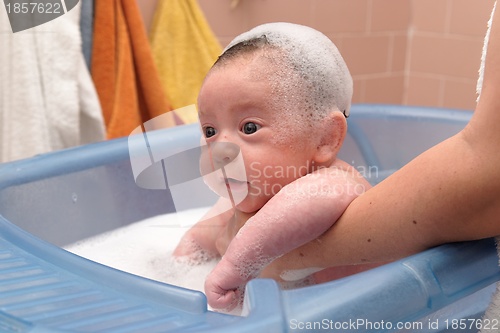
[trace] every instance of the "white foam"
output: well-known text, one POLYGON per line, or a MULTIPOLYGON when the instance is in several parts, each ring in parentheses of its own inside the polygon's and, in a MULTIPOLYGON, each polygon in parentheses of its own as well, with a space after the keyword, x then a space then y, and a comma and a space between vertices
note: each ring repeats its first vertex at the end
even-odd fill
POLYGON ((209 208, 187 210, 179 214, 167 214, 154 217, 80 241, 65 247, 68 251, 89 259, 114 268, 151 279, 203 292, 205 278, 215 266, 218 260, 213 260, 195 265, 180 262, 172 257, 172 253, 182 236, 188 229, 187 225, 191 225, 200 219, 209 208))
POLYGON ((314 273, 321 271, 324 268, 311 267, 313 268, 308 268, 293 270, 289 270, 283 271, 280 275, 280 276, 283 280, 288 282, 302 280, 310 276, 314 273))
POLYGON ((353 81, 346 64, 335 44, 324 34, 310 27, 286 22, 276 22, 263 24, 239 35, 225 48, 224 52, 236 44, 255 38, 265 37, 270 44, 284 50, 293 68, 301 74, 301 81, 311 81, 309 88, 314 97, 310 102, 318 105, 308 105, 314 109, 330 108, 332 102, 347 115, 349 114, 353 89, 353 81))

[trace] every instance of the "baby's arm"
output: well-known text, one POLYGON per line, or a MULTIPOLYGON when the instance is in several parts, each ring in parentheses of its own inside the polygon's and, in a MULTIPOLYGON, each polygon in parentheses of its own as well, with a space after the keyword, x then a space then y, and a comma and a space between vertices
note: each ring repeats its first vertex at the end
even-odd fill
POLYGON ((253 217, 243 226, 229 246, 226 253, 222 258, 220 262, 208 276, 205 285, 205 291, 210 305, 214 308, 230 310, 239 304, 242 296, 242 289, 247 281, 258 276, 264 267, 280 256, 298 247, 315 239, 325 232, 341 215, 352 200, 370 186, 360 175, 353 176, 352 170, 341 170, 337 168, 325 168, 298 179, 285 187, 277 194, 253 217))
POLYGON ((174 257, 181 257, 190 259, 197 261, 205 260, 219 256, 219 252, 216 246, 216 241, 221 231, 227 224, 229 220, 234 213, 233 209, 227 210, 223 209, 224 203, 221 201, 225 199, 220 199, 204 216, 204 217, 186 232, 173 252, 174 257))

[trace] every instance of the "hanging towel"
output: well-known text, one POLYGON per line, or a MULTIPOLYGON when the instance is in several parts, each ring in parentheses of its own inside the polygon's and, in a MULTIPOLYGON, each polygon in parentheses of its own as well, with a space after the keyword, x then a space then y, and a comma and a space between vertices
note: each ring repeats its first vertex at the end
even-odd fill
POLYGON ((81 2, 81 6, 80 27, 82 39, 82 51, 84 55, 86 63, 90 70, 92 47, 93 28, 94 18, 94 0, 86 0, 81 2))
MULTIPOLYGON (((196 103, 198 93, 205 76, 221 52, 221 47, 211 30, 195 0, 160 0, 157 5, 151 29, 150 37, 154 58, 159 70, 163 87, 174 109, 181 108, 196 103)), ((198 120, 197 114, 193 111, 188 113, 184 111, 176 113, 184 123, 192 123, 198 120)))
MULTIPOLYGON (((496 6, 497 6, 497 2, 495 1, 492 13, 488 22, 488 27, 484 41, 482 52, 481 63, 479 71, 479 77, 477 83, 477 88, 476 88, 478 96, 477 99, 479 101, 482 89, 486 57, 489 39, 490 37, 491 27, 496 6)), ((485 314, 482 322, 486 323, 487 322, 493 323, 500 318, 500 282, 497 282, 495 294, 492 297, 491 302, 485 314)), ((481 332, 495 332, 500 333, 500 328, 496 324, 494 328, 481 330, 481 332)), ((498 254, 500 259, 500 236, 496 237, 497 249, 498 254)))
MULTIPOLYGON (((129 135, 134 129, 146 121, 171 110, 170 105, 162 89, 157 70, 152 57, 150 45, 142 18, 135 0, 96 0, 94 10, 94 34, 91 72, 100 100, 105 121, 108 139, 115 138, 129 135)), ((166 121, 164 127, 174 126, 175 122, 173 116, 165 117, 166 121)))
POLYGON ((87 68, 81 50, 81 36, 79 27, 80 4, 65 14, 53 20, 33 28, 15 33, 12 32, 6 12, 0 9, 0 163, 28 157, 38 154, 104 139, 104 126, 101 109, 87 68))

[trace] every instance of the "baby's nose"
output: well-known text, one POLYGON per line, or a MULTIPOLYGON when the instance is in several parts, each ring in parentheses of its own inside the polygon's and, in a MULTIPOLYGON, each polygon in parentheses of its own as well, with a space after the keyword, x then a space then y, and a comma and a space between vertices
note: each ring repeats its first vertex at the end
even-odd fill
POLYGON ((238 155, 240 151, 239 146, 233 143, 227 142, 214 142, 210 144, 210 148, 214 162, 217 168, 222 167, 232 162, 238 155))

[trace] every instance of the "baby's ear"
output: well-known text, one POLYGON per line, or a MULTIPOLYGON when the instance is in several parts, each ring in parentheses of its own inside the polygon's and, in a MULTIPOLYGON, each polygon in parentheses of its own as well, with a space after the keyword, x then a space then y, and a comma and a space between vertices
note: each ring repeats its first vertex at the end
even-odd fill
POLYGON ((319 164, 332 163, 335 159, 338 152, 342 146, 347 130, 347 123, 345 117, 341 111, 333 111, 321 121, 319 131, 322 135, 314 157, 314 161, 319 164))

